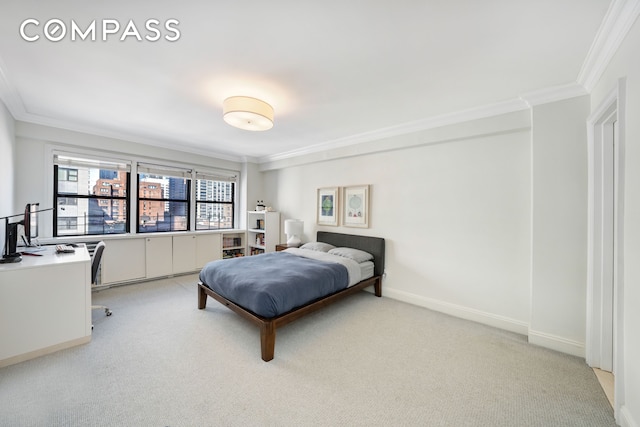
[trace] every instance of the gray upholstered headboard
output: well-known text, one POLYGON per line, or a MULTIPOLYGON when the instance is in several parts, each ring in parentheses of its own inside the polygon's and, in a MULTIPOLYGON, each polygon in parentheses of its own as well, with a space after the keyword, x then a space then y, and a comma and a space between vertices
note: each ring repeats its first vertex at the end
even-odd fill
POLYGON ((331 244, 337 247, 349 247, 359 249, 371 253, 374 257, 374 261, 375 267, 374 271, 375 275, 381 275, 384 273, 385 261, 385 242, 384 238, 364 236, 338 233, 319 231, 317 233, 317 241, 331 244))

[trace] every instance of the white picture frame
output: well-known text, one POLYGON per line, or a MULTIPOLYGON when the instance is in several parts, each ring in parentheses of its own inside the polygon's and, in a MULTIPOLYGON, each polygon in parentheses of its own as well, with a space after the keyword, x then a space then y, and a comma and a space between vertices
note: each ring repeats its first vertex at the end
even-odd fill
POLYGON ((326 187, 317 189, 317 225, 335 226, 339 226, 340 210, 340 187, 326 187))
POLYGON ((369 195, 370 185, 360 185, 358 186, 352 186, 344 187, 342 198, 343 204, 342 221, 342 225, 348 227, 369 228, 369 222, 370 213, 369 204, 369 195))

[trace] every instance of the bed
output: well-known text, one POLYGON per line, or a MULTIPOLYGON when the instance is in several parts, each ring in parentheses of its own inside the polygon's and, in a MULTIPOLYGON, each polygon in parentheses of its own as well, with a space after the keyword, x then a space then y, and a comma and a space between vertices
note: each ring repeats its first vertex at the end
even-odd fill
MULTIPOLYGON (((316 295, 297 295, 300 291, 284 287, 278 283, 279 279, 283 282, 291 280, 306 284, 309 279, 298 277, 291 272, 299 268, 283 267, 294 258, 299 258, 295 250, 288 249, 282 252, 269 253, 255 256, 210 262, 201 271, 198 286, 198 309, 206 309, 207 296, 212 298, 253 323, 260 327, 261 357, 266 362, 272 360, 274 356, 276 329, 356 292, 372 286, 377 297, 381 297, 385 257, 385 242, 383 238, 318 231, 316 241, 328 244, 338 248, 352 248, 372 255, 371 266, 367 268, 360 267, 361 272, 369 270, 369 277, 352 284, 354 267, 346 264, 342 267, 328 266, 323 263, 310 262, 312 258, 304 258, 306 264, 323 264, 320 270, 313 273, 324 282, 312 287, 316 295), (282 298, 264 297, 261 288, 266 276, 284 293, 282 298), (277 307, 273 307, 273 300, 283 300, 284 304, 277 303, 277 307), (344 284, 344 274, 346 269, 349 283, 344 284), (255 300, 268 300, 269 304, 260 303, 255 300), (343 284, 331 284, 334 280, 343 284), (266 271, 270 274, 255 273, 266 271), (264 267, 255 264, 262 263, 264 267)), ((297 288, 310 288, 310 286, 297 286, 297 288)))

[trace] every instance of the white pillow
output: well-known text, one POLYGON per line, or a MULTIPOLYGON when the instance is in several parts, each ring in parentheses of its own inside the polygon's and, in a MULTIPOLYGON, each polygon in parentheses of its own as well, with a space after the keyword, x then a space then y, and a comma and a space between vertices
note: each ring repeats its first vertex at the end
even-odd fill
POLYGON ((315 250, 313 251, 328 252, 336 247, 335 246, 327 243, 321 242, 310 242, 303 244, 299 249, 315 250))
POLYGON ((338 248, 332 249, 327 253, 340 256, 351 259, 359 263, 371 260, 375 257, 373 255, 367 252, 360 250, 352 248, 344 247, 340 247, 338 248))

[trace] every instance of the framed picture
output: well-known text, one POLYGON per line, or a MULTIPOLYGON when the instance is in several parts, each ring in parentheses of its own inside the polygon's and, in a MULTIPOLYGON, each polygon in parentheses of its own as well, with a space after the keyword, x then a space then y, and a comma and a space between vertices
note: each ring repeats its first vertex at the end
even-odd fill
POLYGON ((339 187, 331 187, 327 188, 319 188, 317 191, 317 224, 322 225, 337 226, 339 222, 339 187))
POLYGON ((369 185, 364 185, 362 186, 354 186, 344 187, 343 192, 343 201, 344 205, 343 212, 342 225, 350 227, 354 227, 369 228, 369 185))

